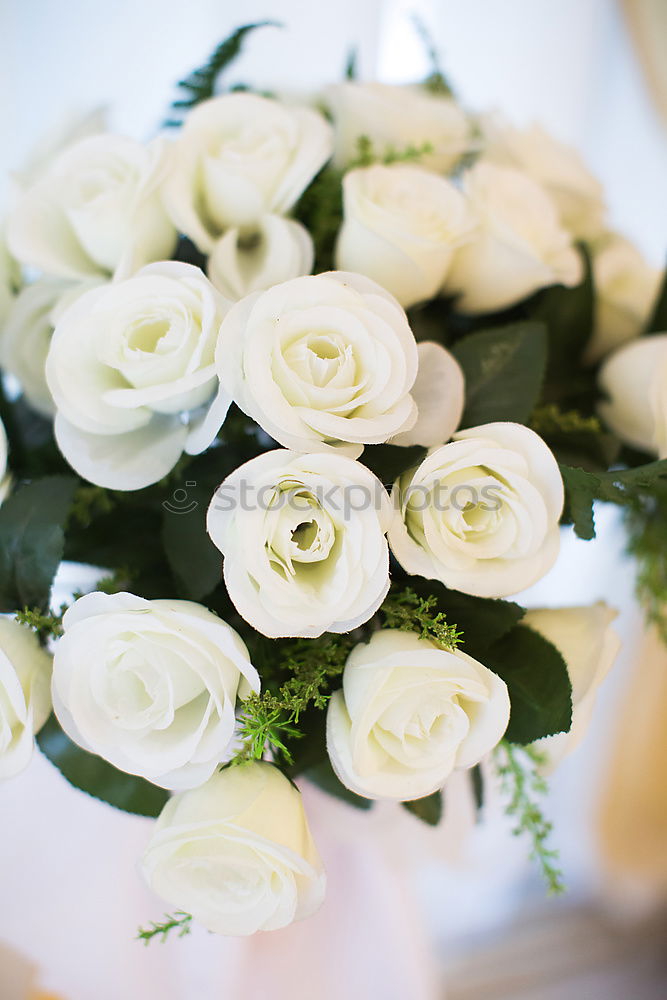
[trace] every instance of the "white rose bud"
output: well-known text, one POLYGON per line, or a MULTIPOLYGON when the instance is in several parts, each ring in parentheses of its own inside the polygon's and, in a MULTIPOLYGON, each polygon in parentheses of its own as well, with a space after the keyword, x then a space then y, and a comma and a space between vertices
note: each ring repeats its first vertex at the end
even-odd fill
POLYGON ((366 798, 408 800, 422 798, 441 788, 454 769, 472 767, 500 741, 509 722, 510 703, 505 681, 459 649, 448 650, 413 633, 386 628, 373 634, 369 642, 356 646, 348 658, 343 675, 343 688, 332 695, 327 712, 327 746, 332 765, 343 785, 366 798))
POLYGON ((146 600, 128 593, 113 594, 93 593, 76 600, 63 617, 64 634, 55 646, 52 692, 55 712, 64 731, 78 744, 128 773, 139 775, 169 790, 191 788, 205 781, 226 756, 234 735, 236 699, 260 690, 258 674, 250 662, 246 646, 233 628, 198 603, 175 600, 146 600))
POLYGON ((51 657, 41 648, 34 632, 13 619, 2 616, 0 620, 0 780, 14 776, 26 768, 31 759, 34 747, 34 736, 45 723, 51 709, 50 689, 51 657))
POLYGON ((593 275, 595 294, 595 317, 594 332, 585 355, 587 362, 594 363, 612 351, 640 335, 653 310, 660 285, 661 274, 659 270, 650 266, 639 251, 631 242, 613 233, 593 255, 593 275))
POLYGON ((472 221, 461 193, 447 180, 420 168, 403 164, 377 165, 351 171, 343 178, 344 218, 336 249, 337 268, 367 275, 391 292, 404 308, 437 295, 441 289, 455 248, 470 239, 472 221))
POLYGON ((522 130, 487 118, 482 124, 485 135, 484 158, 504 166, 514 167, 523 171, 539 183, 548 193, 556 205, 562 225, 578 239, 594 240, 602 231, 605 211, 603 187, 587 167, 577 150, 557 140, 536 123, 522 130))
POLYGON ((599 386, 608 398, 598 406, 599 413, 614 433, 624 442, 634 447, 667 458, 667 333, 643 337, 626 345, 605 360, 599 373, 599 386))
POLYGON ((470 169, 464 177, 464 189, 477 224, 474 238, 456 251, 445 284, 447 292, 458 295, 456 307, 465 313, 482 313, 504 309, 524 299, 539 289, 553 284, 576 285, 582 278, 582 263, 569 234, 562 226, 551 198, 533 179, 517 170, 480 162, 470 169))
POLYGON ((131 274, 148 262, 170 257, 176 243, 176 234, 162 203, 160 189, 168 170, 169 150, 164 142, 158 141, 147 146, 121 136, 101 135, 84 139, 63 151, 20 196, 8 219, 7 236, 9 247, 17 259, 50 275, 75 279, 115 274, 120 277, 131 274))
POLYGON ((265 290, 276 284, 300 276, 310 274, 313 266, 314 250, 312 238, 306 229, 296 221, 269 214, 262 216, 254 226, 230 229, 214 244, 207 265, 208 276, 216 288, 228 299, 236 301, 253 292, 265 290))
POLYGON ((224 420, 231 400, 220 391, 214 364, 215 343, 227 304, 198 267, 178 262, 163 262, 147 266, 133 277, 86 292, 59 317, 46 362, 46 378, 58 411, 54 428, 59 447, 70 465, 83 477, 100 486, 121 490, 139 489, 163 478, 174 466, 184 450, 193 455, 209 446, 224 420))
POLYGON ((176 226, 194 241, 201 252, 210 254, 218 237, 228 228, 253 226, 267 213, 284 214, 292 208, 306 187, 331 155, 332 143, 331 128, 321 114, 309 108, 286 106, 275 100, 244 93, 226 94, 204 102, 190 112, 175 144, 173 168, 165 186, 165 201, 176 226))
POLYGON ((300 277, 246 297, 231 309, 221 327, 215 358, 221 383, 237 405, 283 446, 299 451, 339 451, 356 458, 362 453, 364 444, 382 443, 398 434, 415 428, 419 417, 429 424, 428 436, 433 435, 430 418, 439 423, 442 440, 456 428, 448 424, 456 415, 461 382, 455 362, 445 349, 434 344, 429 356, 429 363, 438 352, 438 373, 446 372, 440 399, 434 397, 428 376, 415 385, 420 355, 404 311, 384 288, 364 276, 345 272, 329 272, 321 275, 300 277), (448 392, 455 393, 457 406, 450 405, 448 392))
POLYGON ((389 587, 388 549, 385 534, 392 516, 389 498, 379 480, 366 467, 347 457, 329 454, 299 454, 280 449, 267 452, 236 469, 217 490, 209 507, 207 527, 212 540, 224 555, 224 577, 229 595, 242 617, 267 637, 299 636, 313 639, 326 631, 347 632, 369 619, 382 603, 389 587))
POLYGON ((519 592, 543 577, 555 562, 559 549, 559 522, 564 500, 563 482, 554 455, 540 437, 526 426, 510 422, 497 422, 458 432, 451 443, 431 451, 421 464, 401 477, 393 487, 398 511, 389 532, 390 549, 407 572, 443 582, 446 586, 477 596, 502 597, 519 592))
POLYGON ((599 687, 611 668, 621 646, 620 638, 610 625, 617 613, 602 601, 593 605, 556 609, 534 609, 527 612, 522 621, 557 647, 565 661, 572 687, 572 724, 569 732, 556 734, 538 741, 536 745, 547 754, 549 771, 580 744, 588 729, 599 687))
POLYGON ((329 88, 325 97, 335 119, 335 162, 341 167, 353 161, 358 154, 358 139, 363 136, 371 141, 374 153, 379 156, 392 152, 400 152, 412 147, 419 149, 428 144, 432 149, 419 160, 428 169, 445 174, 454 167, 468 148, 470 140, 470 126, 466 115, 453 99, 431 94, 419 87, 347 82, 329 88))
POLYGON ((299 791, 274 766, 264 761, 223 768, 199 788, 174 796, 163 809, 142 861, 142 870, 148 885, 170 905, 191 914, 197 922, 215 934, 242 936, 277 929, 312 915, 323 902, 326 883, 325 873, 310 832, 299 791))

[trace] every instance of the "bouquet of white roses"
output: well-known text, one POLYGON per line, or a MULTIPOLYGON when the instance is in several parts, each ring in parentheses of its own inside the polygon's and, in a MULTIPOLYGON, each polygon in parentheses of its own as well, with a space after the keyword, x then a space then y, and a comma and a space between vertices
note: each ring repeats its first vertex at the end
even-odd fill
POLYGON ((158 818, 142 864, 147 881, 178 912, 143 937, 196 921, 223 935, 278 928, 310 914, 324 898, 325 877, 294 780, 308 780, 362 810, 378 799, 396 800, 427 823, 438 823, 448 775, 467 768, 479 806, 483 800, 482 760, 488 758, 508 787, 510 808, 529 835, 552 890, 561 883, 534 799, 546 769, 581 738, 597 687, 618 648, 607 606, 526 610, 510 598, 545 576, 558 557, 561 524, 591 539, 596 498, 624 506, 649 614, 660 620, 667 590, 667 460, 667 392, 666 290, 632 245, 606 227, 602 191, 576 155, 536 127, 519 131, 495 118, 471 115, 455 100, 438 66, 421 85, 393 87, 346 78, 309 107, 222 82, 250 26, 235 31, 187 81, 164 134, 146 144, 99 131, 81 136, 19 176, 0 258, 1 398, 0 480, 0 778, 25 769, 35 741, 72 784, 122 809, 158 818), (98 589, 53 607, 53 577, 63 559, 100 567, 98 589))

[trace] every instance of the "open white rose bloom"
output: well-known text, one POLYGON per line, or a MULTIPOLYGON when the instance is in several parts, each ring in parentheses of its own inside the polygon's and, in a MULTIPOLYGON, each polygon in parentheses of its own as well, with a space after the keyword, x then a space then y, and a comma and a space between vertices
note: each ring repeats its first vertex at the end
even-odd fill
POLYGON ((229 748, 234 732, 236 698, 259 690, 259 680, 243 641, 233 629, 202 606, 187 601, 147 601, 130 594, 93 593, 76 600, 63 619, 64 635, 57 645, 54 659, 53 690, 54 709, 64 729, 77 741, 128 772, 141 775, 164 787, 177 789, 195 786, 208 778, 229 748))
POLYGON ((182 81, 163 133, 142 141, 105 132, 90 120, 18 168, 0 239, 0 615, 0 779, 26 768, 35 742, 72 785, 118 808, 157 820, 141 866, 149 884, 177 913, 140 933, 146 939, 198 922, 215 933, 244 935, 285 926, 314 912, 324 896, 324 875, 298 790, 309 781, 353 806, 388 798, 435 826, 452 772, 478 795, 494 785, 519 826, 527 813, 533 852, 552 890, 561 888, 545 825, 529 789, 580 739, 616 646, 607 607, 526 611, 521 593, 551 572, 565 530, 593 538, 596 500, 622 505, 647 612, 664 626, 667 586, 667 291, 656 270, 606 219, 603 192, 578 155, 538 128, 519 129, 466 108, 434 61, 428 79, 406 86, 347 79, 315 95, 263 96, 246 77, 241 91, 227 65, 261 25, 245 25, 216 49, 208 62, 182 81), (82 564, 94 582, 64 602, 53 583, 61 563, 82 564))
POLYGON ((394 519, 390 532, 391 549, 407 571, 438 580, 454 588, 477 596, 498 597, 516 593, 542 577, 556 560, 559 547, 558 521, 563 507, 563 486, 556 460, 540 437, 525 426, 511 423, 490 424, 457 433, 451 443, 432 450, 417 469, 407 472, 393 487, 400 516, 394 519))
POLYGON ((167 262, 149 265, 127 280, 91 289, 61 315, 50 344, 46 365, 46 377, 57 411, 55 428, 59 446, 75 470, 97 485, 122 490, 134 490, 158 481, 171 470, 184 450, 196 453, 206 448, 219 429, 231 400, 221 393, 213 362, 218 330, 228 304, 198 269, 185 263, 167 262))

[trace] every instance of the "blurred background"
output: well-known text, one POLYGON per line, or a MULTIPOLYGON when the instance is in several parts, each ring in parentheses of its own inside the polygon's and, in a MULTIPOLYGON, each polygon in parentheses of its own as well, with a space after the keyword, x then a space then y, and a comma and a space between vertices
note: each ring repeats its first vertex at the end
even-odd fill
MULTIPOLYGON (((615 509, 599 509, 598 539, 584 544, 565 531, 562 557, 553 572, 521 598, 526 604, 560 606, 605 599, 617 609, 623 651, 604 686, 587 740, 555 773, 546 806, 568 887, 566 896, 549 900, 522 839, 514 837, 493 787, 482 823, 475 828, 464 784, 448 783, 445 823, 431 831, 398 809, 380 808, 369 818, 306 789, 312 826, 330 875, 330 894, 322 913, 304 925, 241 942, 200 933, 146 949, 132 939, 137 926, 162 915, 163 905, 144 888, 135 865, 149 834, 150 821, 123 815, 71 788, 39 753, 21 780, 0 785, 0 999, 56 996, 62 1000, 187 1000, 275 998, 462 1000, 662 1000, 667 994, 665 898, 667 894, 667 806, 665 784, 667 713, 667 653, 644 627, 633 594, 633 571, 615 509)), ((428 27, 459 98, 471 109, 498 109, 518 125, 535 121, 578 148, 605 186, 612 225, 633 240, 654 264, 663 265, 667 242, 667 2, 658 0, 337 0, 335 4, 252 0, 116 0, 112 6, 83 0, 0 0, 0 36, 4 41, 0 205, 8 196, 7 173, 24 165, 39 144, 69 116, 107 106, 112 129, 141 138, 154 133, 174 95, 174 82, 203 62, 216 44, 237 25, 265 18, 281 21, 285 29, 265 29, 250 39, 234 74, 260 87, 312 96, 325 84, 340 79, 351 47, 356 47, 361 78, 403 83, 426 75, 428 59, 410 18, 416 13, 428 27)))

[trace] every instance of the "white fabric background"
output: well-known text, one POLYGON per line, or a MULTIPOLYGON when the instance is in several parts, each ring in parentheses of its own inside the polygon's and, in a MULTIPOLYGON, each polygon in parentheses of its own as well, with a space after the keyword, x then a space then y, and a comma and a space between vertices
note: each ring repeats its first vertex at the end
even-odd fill
MULTIPOLYGON (((495 805, 487 822, 461 844, 469 818, 467 802, 449 788, 446 828, 424 832, 412 818, 383 809, 371 820, 312 794, 309 799, 315 835, 330 870, 331 892, 322 915, 294 929, 241 944, 202 933, 145 949, 131 939, 138 924, 161 916, 164 906, 144 888, 135 867, 151 822, 123 815, 71 789, 39 754, 25 775, 0 787, 0 938, 40 963, 43 983, 69 1000, 187 1000, 267 996, 299 998, 429 998, 435 995, 434 969, 423 951, 431 939, 446 957, 473 935, 495 928, 542 891, 525 859, 525 846, 510 837, 495 805), (407 864, 414 875, 406 882, 398 876, 407 864), (409 896, 413 885, 419 892, 419 908, 409 896)), ((519 122, 536 118, 582 150, 607 187, 612 219, 658 263, 664 256, 667 234, 664 178, 667 174, 667 150, 614 0, 424 0, 244 3, 213 0, 118 0, 112 5, 79 0, 5 0, 0 5, 0 35, 9 51, 1 62, 1 168, 19 167, 36 141, 66 113, 109 104, 114 128, 139 136, 152 133, 173 94, 172 81, 201 62, 215 43, 235 25, 266 16, 285 21, 287 31, 267 29, 251 40, 234 76, 289 89, 313 89, 339 76, 350 44, 359 44, 362 75, 400 81, 424 73, 423 53, 410 32, 405 10, 419 10, 434 32, 453 83, 470 107, 497 106, 519 122)), ((639 624, 632 596, 632 575, 613 511, 601 514, 601 539, 588 545, 567 537, 560 565, 531 594, 532 603, 572 604, 604 597, 622 609, 620 627, 629 644, 610 681, 589 740, 555 777, 550 805, 574 898, 593 892, 599 881, 589 823, 613 714, 639 624)))

